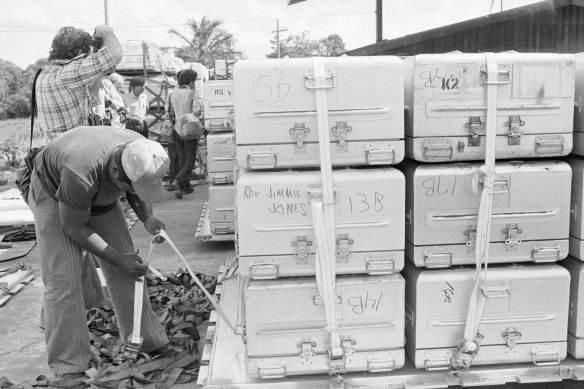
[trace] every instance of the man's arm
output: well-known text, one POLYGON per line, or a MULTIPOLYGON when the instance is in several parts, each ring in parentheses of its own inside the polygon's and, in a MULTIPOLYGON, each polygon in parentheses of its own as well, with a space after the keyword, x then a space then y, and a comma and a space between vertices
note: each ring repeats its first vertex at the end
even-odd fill
POLYGON ((153 235, 155 235, 161 231, 159 230, 165 229, 165 224, 161 221, 154 217, 151 204, 140 199, 135 193, 131 192, 126 192, 126 197, 129 203, 132 208, 136 213, 138 217, 144 224, 146 230, 153 235))
POLYGON ((112 56, 113 60, 116 65, 120 63, 123 57, 123 53, 121 45, 112 28, 108 26, 104 25, 100 25, 95 27, 95 32, 94 37, 102 40, 102 46, 108 49, 112 56))
POLYGON ((81 210, 71 207, 60 201, 59 202, 59 211, 62 225, 66 233, 70 237, 83 248, 101 258, 110 264, 118 267, 132 278, 136 279, 146 273, 148 267, 137 254, 131 253, 120 253, 112 247, 98 234, 89 226, 90 210, 81 210))

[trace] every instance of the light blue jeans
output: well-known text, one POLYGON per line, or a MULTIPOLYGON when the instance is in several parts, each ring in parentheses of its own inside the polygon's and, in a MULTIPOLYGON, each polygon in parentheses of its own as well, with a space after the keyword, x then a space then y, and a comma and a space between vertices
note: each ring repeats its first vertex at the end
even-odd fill
MULTIPOLYGON (((88 370, 91 353, 85 310, 82 275, 83 249, 68 236, 62 227, 57 203, 43 189, 37 176, 33 172, 29 196, 29 205, 34 213, 37 242, 41 258, 41 269, 44 288, 44 314, 45 336, 49 366, 55 375, 82 372, 88 370)), ((98 258, 99 264, 103 272, 120 329, 120 335, 125 341, 132 331, 133 319, 134 281, 116 267, 98 258)), ((90 218, 89 224, 107 243, 119 252, 126 253, 134 252, 134 248, 121 205, 118 202, 118 206, 108 213, 90 218)), ((165 331, 152 310, 145 287, 141 325, 141 335, 144 340, 142 350, 148 353, 169 343, 165 331)), ((94 266, 92 261, 88 261, 87 266, 94 266)))

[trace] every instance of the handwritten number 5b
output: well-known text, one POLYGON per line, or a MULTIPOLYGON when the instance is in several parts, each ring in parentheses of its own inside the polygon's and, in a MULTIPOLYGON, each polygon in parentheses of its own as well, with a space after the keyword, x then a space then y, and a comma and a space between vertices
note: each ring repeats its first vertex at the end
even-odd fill
POLYGON ((261 103, 270 101, 277 102, 283 101, 286 98, 290 91, 290 86, 288 83, 282 82, 283 73, 278 76, 268 75, 261 75, 256 78, 255 86, 257 93, 256 101, 261 103))

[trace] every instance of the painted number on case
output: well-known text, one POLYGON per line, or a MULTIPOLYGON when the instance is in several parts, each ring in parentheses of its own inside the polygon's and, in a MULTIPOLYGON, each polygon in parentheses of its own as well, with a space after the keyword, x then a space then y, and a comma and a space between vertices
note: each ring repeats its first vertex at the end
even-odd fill
POLYGON ((443 196, 445 195, 454 196, 456 185, 456 176, 448 177, 442 177, 432 177, 422 181, 422 185, 425 190, 425 195, 429 197, 438 196, 443 196))
POLYGON ((347 299, 347 303, 351 308, 352 312, 358 315, 361 315, 368 312, 374 312, 378 311, 379 307, 383 294, 381 291, 378 295, 376 294, 370 294, 367 291, 366 294, 357 296, 351 297, 347 299))
POLYGON ((255 97, 255 101, 259 103, 272 102, 281 102, 287 97, 291 90, 290 84, 283 82, 284 72, 280 70, 275 73, 277 74, 263 74, 256 76, 254 85, 255 91, 254 95, 255 97))
POLYGON ((452 300, 454 296, 454 288, 450 283, 446 282, 446 286, 443 290, 442 288, 443 298, 443 302, 448 303, 452 303, 452 300))
POLYGON ((350 196, 348 196, 349 208, 351 214, 357 213, 364 213, 370 211, 377 213, 382 212, 384 208, 383 201, 384 197, 385 197, 383 193, 374 192, 369 194, 361 193, 356 193, 350 196))

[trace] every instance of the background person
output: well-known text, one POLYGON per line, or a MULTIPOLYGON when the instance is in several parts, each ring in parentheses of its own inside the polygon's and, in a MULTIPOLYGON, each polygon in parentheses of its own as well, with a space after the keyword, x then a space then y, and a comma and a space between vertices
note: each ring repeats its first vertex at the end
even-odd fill
POLYGON ((194 88, 197 77, 197 73, 191 69, 185 69, 180 71, 178 78, 178 88, 175 88, 169 99, 171 103, 176 117, 175 130, 173 134, 174 139, 179 161, 178 166, 179 170, 174 179, 171 183, 174 187, 174 193, 177 198, 182 199, 183 195, 194 191, 190 184, 190 176, 195 164, 198 139, 188 140, 182 139, 176 130, 176 126, 180 125, 180 118, 184 118, 188 113, 193 113, 194 107, 194 88))
POLYGON ((126 128, 135 131, 148 138, 146 118, 148 106, 148 97, 144 91, 145 87, 145 78, 140 76, 135 76, 130 81, 129 92, 123 95, 123 102, 126 109, 126 128))

